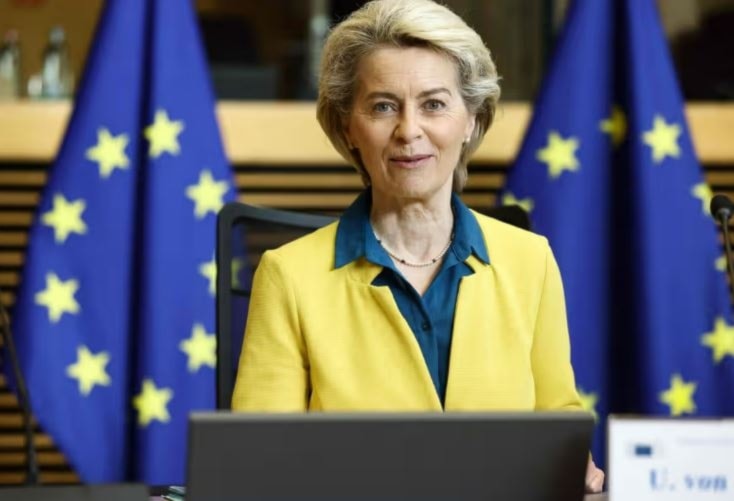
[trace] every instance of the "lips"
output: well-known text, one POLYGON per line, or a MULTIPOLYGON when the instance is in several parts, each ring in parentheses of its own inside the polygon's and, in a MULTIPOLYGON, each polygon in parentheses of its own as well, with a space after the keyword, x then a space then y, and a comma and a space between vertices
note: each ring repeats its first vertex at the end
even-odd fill
POLYGON ((422 165, 426 161, 431 158, 431 155, 416 155, 404 156, 398 156, 390 157, 390 162, 399 166, 409 168, 416 167, 422 165))

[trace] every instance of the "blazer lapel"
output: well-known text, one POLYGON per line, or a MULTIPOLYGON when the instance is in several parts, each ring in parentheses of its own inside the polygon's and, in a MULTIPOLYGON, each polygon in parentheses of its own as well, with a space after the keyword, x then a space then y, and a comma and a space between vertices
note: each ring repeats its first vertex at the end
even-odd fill
POLYGON ((531 338, 522 334, 531 328, 525 324, 529 315, 518 310, 520 303, 514 295, 518 292, 498 268, 485 264, 471 256, 467 262, 476 272, 463 278, 459 288, 454 323, 445 409, 454 410, 532 409, 534 400, 532 369, 529 358, 531 338))
POLYGON ((423 355, 414 334, 400 312, 400 311, 388 286, 375 286, 371 284, 383 268, 364 259, 360 259, 350 264, 349 274, 351 279, 355 280, 368 289, 381 313, 391 326, 393 334, 398 336, 400 344, 403 348, 402 353, 407 376, 413 374, 416 379, 416 387, 420 389, 421 395, 416 395, 416 399, 424 402, 428 409, 442 411, 442 405, 425 362, 423 355))
POLYGON ((467 263, 475 270, 473 274, 463 277, 460 284, 455 309, 445 404, 446 409, 464 409, 471 403, 478 387, 482 385, 484 378, 478 365, 487 363, 491 355, 491 349, 484 335, 491 328, 487 312, 496 311, 491 284, 492 278, 488 270, 484 270, 484 265, 471 255, 467 263))
POLYGON ((417 379, 416 386, 421 388, 422 395, 416 397, 426 401, 434 410, 442 410, 442 405, 425 362, 422 352, 413 332, 399 310, 392 294, 387 286, 371 286, 371 291, 376 302, 381 308, 383 313, 390 321, 395 333, 400 339, 401 344, 404 348, 406 369, 408 368, 407 374, 414 374, 417 379))

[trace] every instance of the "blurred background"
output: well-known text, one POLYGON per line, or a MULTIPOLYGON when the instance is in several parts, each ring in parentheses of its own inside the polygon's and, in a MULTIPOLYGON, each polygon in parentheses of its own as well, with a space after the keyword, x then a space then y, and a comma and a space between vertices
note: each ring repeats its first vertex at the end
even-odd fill
MULTIPOLYGON (((359 0, 272 0, 265 3, 247 0, 195 0, 217 95, 221 99, 269 99, 288 100, 313 98, 315 92, 313 84, 322 40, 331 23, 342 18, 366 2, 359 0)), ((480 33, 492 51, 503 78, 503 98, 511 100, 528 100, 533 98, 548 60, 556 31, 563 21, 569 0, 445 0, 445 4, 464 18, 480 33)), ((685 97, 692 100, 734 100, 734 36, 734 0, 657 0, 685 97)), ((49 47, 49 38, 65 39, 69 68, 77 80, 82 70, 104 0, 0 0, 0 29, 6 51, 9 45, 16 44, 20 47, 20 95, 24 97, 37 91, 27 87, 32 76, 41 74, 49 47)))
MULTIPOLYGON (((195 0, 218 106, 218 113, 225 149, 234 168, 239 195, 248 203, 331 214, 339 214, 362 188, 358 175, 333 152, 317 125, 313 102, 321 47, 329 26, 365 2, 354 0, 195 0)), ((81 76, 104 0, 0 0, 0 247, 0 284, 3 304, 13 306, 27 242, 27 232, 70 113, 72 95, 81 76)), ((557 34, 569 0, 443 0, 480 33, 492 51, 502 77, 503 103, 497 121, 472 163, 464 201, 478 210, 492 206, 519 146, 557 34)), ((734 193, 734 0, 657 0, 685 100, 694 141, 709 184, 715 192, 734 193)), ((4 389, 0 393, 0 483, 22 482, 25 458, 19 416, 14 396, 4 389)), ((48 437, 37 430, 44 481, 72 482, 77 479, 48 437)))

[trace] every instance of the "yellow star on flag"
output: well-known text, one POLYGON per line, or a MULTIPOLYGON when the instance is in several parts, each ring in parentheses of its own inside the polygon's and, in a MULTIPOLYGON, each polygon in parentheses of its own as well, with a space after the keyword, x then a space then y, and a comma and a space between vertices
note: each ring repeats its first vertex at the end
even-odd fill
POLYGON ((548 136, 548 143, 546 147, 537 151, 536 158, 540 161, 547 164, 551 178, 558 178, 564 170, 575 171, 579 170, 579 163, 575 153, 579 146, 579 142, 576 138, 572 137, 565 139, 556 132, 552 130, 548 136))
POLYGON ((652 148, 653 161, 657 164, 661 163, 667 156, 674 158, 680 157, 680 148, 678 144, 678 138, 681 133, 681 128, 678 124, 672 123, 666 123, 664 118, 658 114, 654 118, 653 129, 643 133, 643 142, 652 148))
POLYGON ((54 231, 54 236, 56 243, 64 243, 71 233, 85 234, 87 230, 86 225, 82 218, 82 214, 86 207, 86 202, 82 199, 71 201, 67 200, 62 194, 55 194, 53 198, 53 208, 49 211, 41 215, 41 220, 42 224, 52 227, 54 231))
POLYGON ((155 158, 159 157, 162 153, 167 152, 173 155, 178 155, 180 152, 180 146, 178 142, 178 136, 184 128, 184 121, 171 121, 166 111, 162 109, 156 111, 153 124, 145 128, 144 135, 150 144, 149 152, 149 156, 155 158))
POLYGON ((209 285, 209 293, 213 296, 215 295, 216 289, 217 272, 215 259, 213 256, 211 260, 200 264, 199 269, 200 274, 205 277, 208 281, 209 285))
POLYGON ((617 106, 613 106, 611 116, 604 120, 600 121, 600 130, 605 133, 609 134, 615 147, 620 145, 623 141, 626 135, 627 129, 627 123, 625 113, 617 106))
POLYGON ((85 396, 89 395, 95 385, 110 386, 110 378, 106 371, 106 366, 110 358, 108 352, 100 352, 96 354, 91 353, 86 346, 82 345, 77 348, 77 362, 68 366, 66 371, 68 376, 78 380, 79 388, 80 393, 85 396))
POLYGON ((198 184, 187 187, 186 192, 187 197, 193 200, 195 205, 194 212, 197 219, 202 219, 209 212, 216 214, 224 204, 223 199, 224 194, 229 190, 229 183, 225 181, 215 181, 212 176, 210 170, 203 170, 200 174, 198 184))
POLYGON ((510 192, 506 192, 502 198, 502 205, 516 205, 521 207, 528 213, 532 212, 534 205, 534 201, 529 197, 521 199, 516 198, 514 194, 510 192))
POLYGON ((693 382, 685 382, 679 374, 674 374, 671 378, 671 387, 659 394, 659 398, 660 402, 670 407, 670 414, 673 416, 679 416, 685 413, 695 413, 696 407, 693 396, 696 389, 697 383, 693 382))
POLYGON ((723 317, 717 317, 715 321, 714 330, 706 333, 702 336, 701 341, 702 345, 711 348, 713 352, 714 363, 718 363, 727 355, 734 357, 734 326, 728 325, 723 317))
POLYGON ((156 420, 165 423, 170 422, 170 417, 167 406, 173 395, 173 391, 169 388, 157 388, 152 379, 144 379, 141 393, 133 398, 133 406, 138 410, 138 424, 142 427, 149 425, 151 421, 156 420))
POLYGON ((717 271, 724 272, 727 270, 727 266, 726 257, 727 256, 723 255, 716 259, 715 263, 715 267, 717 271))
POLYGON ((581 403, 582 409, 593 414, 595 420, 598 420, 598 415, 595 407, 598 402, 598 395, 592 392, 588 393, 584 392, 581 388, 577 388, 577 392, 581 403))
POLYGON ((204 365, 214 368, 216 365, 216 338, 214 334, 207 333, 203 325, 197 323, 193 327, 191 337, 182 341, 179 346, 182 351, 188 356, 188 370, 191 372, 196 372, 204 365))
POLYGON ((117 136, 112 136, 107 128, 100 128, 98 132, 97 144, 86 151, 86 158, 94 162, 98 163, 101 178, 108 178, 115 168, 122 169, 127 169, 129 166, 129 159, 125 153, 125 149, 129 140, 127 134, 121 134, 117 136))
POLYGON ((710 213, 710 202, 713 197, 713 193, 710 187, 705 183, 699 183, 694 186, 691 190, 691 194, 696 198, 697 198, 701 201, 703 214, 704 213, 707 217, 710 213))
POLYGON ((245 260, 241 258, 233 258, 231 265, 231 282, 233 288, 241 288, 240 275, 241 271, 245 268, 245 260))
POLYGON ((80 306, 74 297, 74 295, 80 286, 78 280, 71 279, 66 281, 61 281, 55 273, 51 272, 46 274, 46 288, 35 294, 35 304, 48 308, 49 321, 56 324, 64 313, 75 314, 80 311, 80 306))

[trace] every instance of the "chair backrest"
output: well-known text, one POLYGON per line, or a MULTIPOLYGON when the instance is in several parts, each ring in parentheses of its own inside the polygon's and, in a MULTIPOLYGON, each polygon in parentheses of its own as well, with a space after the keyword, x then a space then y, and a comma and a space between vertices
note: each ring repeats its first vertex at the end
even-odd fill
POLYGON ((484 214, 504 222, 528 231, 532 231, 532 224, 528 213, 521 207, 517 205, 507 205, 505 206, 500 206, 492 207, 487 210, 483 211, 484 214))
MULTIPOLYGON (((231 399, 250 297, 252 277, 262 254, 267 250, 276 248, 311 232, 336 220, 334 217, 273 209, 234 202, 225 205, 218 214, 217 239, 216 332, 217 336, 217 408, 230 409, 231 399)), ((493 208, 485 212, 489 216, 525 229, 530 229, 530 220, 527 213, 519 206, 504 206, 493 208)))
POLYGON ((234 202, 225 205, 218 214, 217 237, 216 331, 217 337, 217 408, 230 409, 231 398, 250 296, 252 277, 262 254, 267 250, 276 248, 311 232, 336 220, 335 217, 280 210, 234 202))

